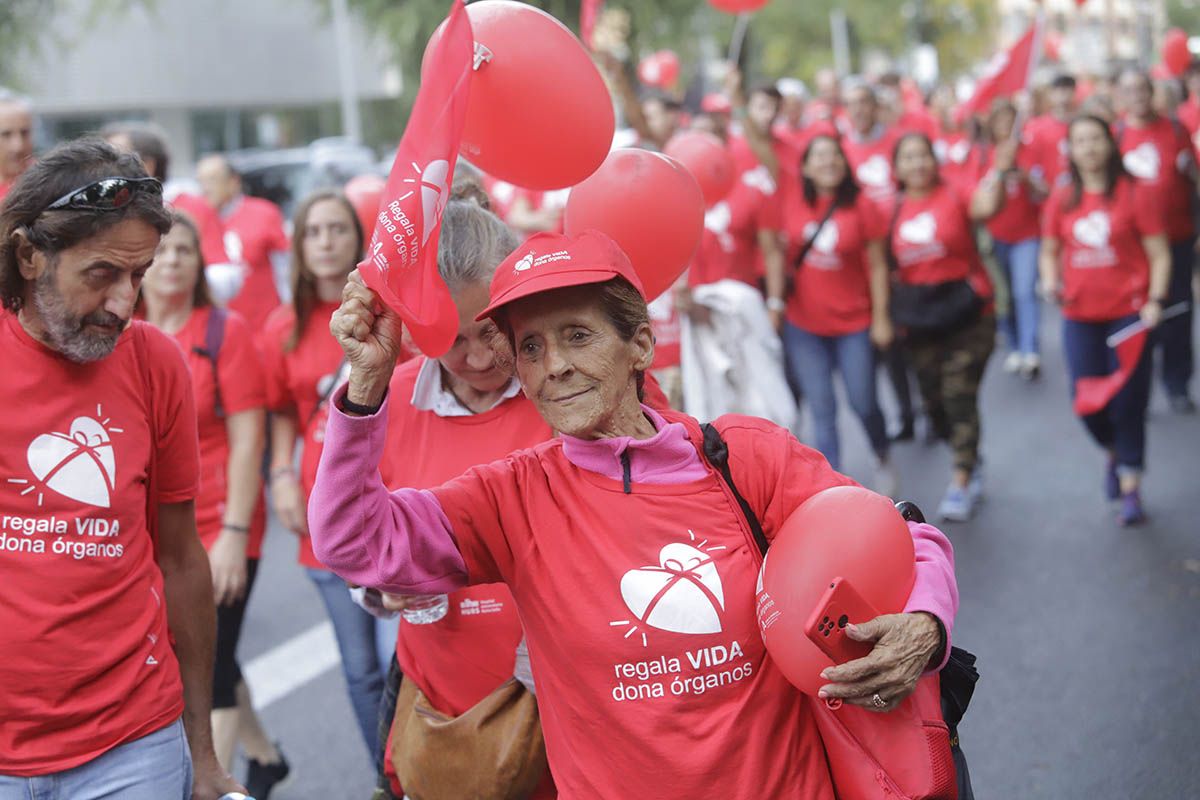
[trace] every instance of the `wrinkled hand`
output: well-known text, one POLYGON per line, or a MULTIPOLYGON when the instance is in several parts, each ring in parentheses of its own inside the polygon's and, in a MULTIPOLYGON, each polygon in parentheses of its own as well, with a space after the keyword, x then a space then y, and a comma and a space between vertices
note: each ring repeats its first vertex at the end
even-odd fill
POLYGON ((271 497, 275 512, 285 527, 292 532, 302 536, 308 536, 306 513, 306 507, 299 482, 293 473, 287 472, 279 475, 271 481, 271 497))
POLYGON ((342 302, 331 318, 330 331, 342 347, 350 367, 350 398, 353 402, 370 405, 376 404, 382 396, 401 351, 402 325, 400 317, 382 304, 376 294, 366 286, 357 270, 351 273, 343 290, 342 302))
POLYGON ((234 792, 246 793, 246 789, 231 777, 221 766, 215 756, 196 760, 194 764, 194 772, 192 800, 216 800, 227 793, 234 792))
POLYGON ((882 615, 861 625, 848 625, 845 632, 855 641, 876 643, 873 649, 866 657, 825 669, 821 677, 831 682, 819 690, 821 698, 835 698, 876 711, 891 711, 914 690, 920 677, 941 645, 939 627, 933 616, 924 612, 882 615), (877 708, 872 701, 876 693, 887 703, 883 708, 877 708))
POLYGON ((222 531, 208 553, 213 582, 214 600, 217 605, 231 605, 241 598, 245 593, 247 581, 246 549, 246 534, 229 531, 222 531))
POLYGON ((1150 301, 1143 305, 1139 312, 1139 317, 1148 329, 1155 329, 1160 323, 1162 318, 1163 310, 1161 304, 1155 301, 1150 301))

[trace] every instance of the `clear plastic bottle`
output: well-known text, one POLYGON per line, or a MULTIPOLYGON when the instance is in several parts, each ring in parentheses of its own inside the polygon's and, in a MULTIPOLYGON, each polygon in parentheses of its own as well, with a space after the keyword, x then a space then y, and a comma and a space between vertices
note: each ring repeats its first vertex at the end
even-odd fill
POLYGON ((406 597, 406 603, 401 612, 402 619, 411 624, 430 624, 438 621, 445 617, 449 609, 449 602, 447 594, 436 594, 434 595, 419 595, 406 597))

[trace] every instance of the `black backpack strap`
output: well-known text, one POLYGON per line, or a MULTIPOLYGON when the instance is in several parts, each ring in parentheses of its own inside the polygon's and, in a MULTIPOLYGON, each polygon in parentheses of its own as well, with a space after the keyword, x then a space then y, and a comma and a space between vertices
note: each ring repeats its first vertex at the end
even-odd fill
POLYGON ((220 379, 218 369, 218 361, 225 335, 226 323, 228 314, 225 309, 216 306, 212 306, 207 320, 205 334, 205 342, 203 347, 193 347, 193 352, 209 361, 213 376, 214 398, 214 414, 219 419, 223 419, 226 415, 220 389, 220 379))
POLYGON ((729 450, 720 433, 712 423, 706 423, 702 425, 704 455, 711 465, 718 470, 740 507, 762 554, 766 554, 769 544, 759 520, 751 507, 738 490, 733 480, 729 464, 729 450))
POLYGON ((896 272, 899 268, 899 263, 893 247, 893 240, 903 203, 903 192, 896 195, 894 208, 890 219, 884 244, 884 254, 886 263, 890 272, 896 272))
POLYGON ((805 260, 811 251, 816 239, 838 208, 839 204, 835 197, 831 202, 830 206, 818 223, 812 233, 803 244, 793 265, 794 269, 798 270, 802 267, 805 260))

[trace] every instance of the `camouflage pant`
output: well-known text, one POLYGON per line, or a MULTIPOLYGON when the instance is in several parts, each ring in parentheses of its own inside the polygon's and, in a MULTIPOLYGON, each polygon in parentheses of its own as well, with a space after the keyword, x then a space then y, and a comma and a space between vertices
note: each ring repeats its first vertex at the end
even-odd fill
POLYGON ((995 318, 988 313, 966 328, 943 335, 911 338, 905 342, 931 426, 938 436, 948 441, 953 452, 954 467, 973 472, 977 464, 981 428, 978 399, 978 392, 987 362, 995 344, 995 318))

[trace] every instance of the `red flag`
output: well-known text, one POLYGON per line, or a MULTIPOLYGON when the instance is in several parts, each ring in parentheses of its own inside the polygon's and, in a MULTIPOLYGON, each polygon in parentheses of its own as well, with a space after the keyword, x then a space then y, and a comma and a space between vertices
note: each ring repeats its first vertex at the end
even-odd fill
POLYGON ((1075 383, 1074 412, 1081 417, 1100 412, 1114 398, 1135 371, 1142 356, 1149 332, 1144 328, 1118 342, 1115 347, 1118 364, 1117 371, 1105 376, 1078 378, 1075 383))
POLYGON ((423 80, 387 181, 366 259, 358 267, 365 282, 404 322, 417 346, 429 357, 439 357, 451 348, 458 329, 458 314, 450 294, 437 269, 437 247, 442 215, 447 200, 465 122, 473 59, 473 34, 462 0, 455 0, 426 60, 423 80))
POLYGON ((582 0, 580 14, 580 37, 583 43, 590 50, 592 46, 592 36, 600 11, 604 4, 604 0, 582 0))
POLYGON ((996 54, 977 83, 974 94, 955 112, 960 122, 973 114, 986 112, 995 99, 1012 95, 1028 87, 1031 83, 1041 52, 1043 19, 1040 12, 1031 27, 1009 48, 996 54))

